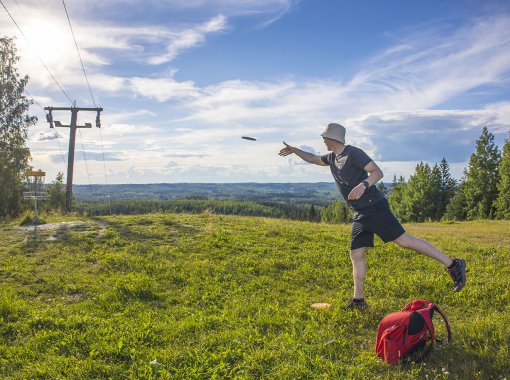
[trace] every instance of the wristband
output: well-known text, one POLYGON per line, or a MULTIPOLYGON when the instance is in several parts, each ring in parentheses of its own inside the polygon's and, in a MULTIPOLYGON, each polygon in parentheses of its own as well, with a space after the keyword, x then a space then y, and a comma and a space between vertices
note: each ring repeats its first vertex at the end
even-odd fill
POLYGON ((370 187, 370 185, 368 181, 366 180, 362 181, 362 182, 366 189, 370 187))

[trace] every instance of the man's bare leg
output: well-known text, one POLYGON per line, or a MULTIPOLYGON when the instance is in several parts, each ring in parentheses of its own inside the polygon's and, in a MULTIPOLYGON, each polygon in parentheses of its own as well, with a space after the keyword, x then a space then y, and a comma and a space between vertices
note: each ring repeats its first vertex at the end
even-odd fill
POLYGON ((358 248, 350 251, 350 255, 352 263, 353 269, 354 294, 353 299, 360 299, 364 298, 364 285, 366 274, 366 263, 365 254, 366 248, 358 248))
POLYGON ((395 243, 404 248, 410 249, 434 259, 440 262, 447 267, 451 266, 453 262, 452 259, 445 255, 439 250, 427 241, 421 239, 408 234, 409 233, 405 233, 395 240, 395 243))

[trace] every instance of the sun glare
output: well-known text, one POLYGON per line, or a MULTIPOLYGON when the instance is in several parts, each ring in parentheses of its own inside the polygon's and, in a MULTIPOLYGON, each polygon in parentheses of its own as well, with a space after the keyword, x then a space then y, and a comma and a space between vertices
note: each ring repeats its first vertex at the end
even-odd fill
POLYGON ((31 47, 24 40, 24 43, 29 51, 26 53, 35 56, 34 50, 41 59, 47 64, 60 61, 65 56, 65 52, 73 48, 73 42, 69 27, 66 29, 64 24, 52 22, 48 20, 37 19, 24 26, 23 29, 25 35, 30 43, 31 47))

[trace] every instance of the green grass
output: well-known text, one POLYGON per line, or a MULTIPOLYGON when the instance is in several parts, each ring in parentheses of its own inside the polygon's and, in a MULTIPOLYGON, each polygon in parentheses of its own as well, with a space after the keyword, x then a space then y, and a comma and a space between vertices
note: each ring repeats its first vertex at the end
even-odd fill
MULTIPOLYGON (((487 221, 446 224, 419 224, 406 226, 411 233, 427 239, 451 256, 467 258, 469 283, 461 293, 453 293, 450 277, 438 263, 391 244, 377 243, 368 256, 366 295, 371 308, 365 312, 341 310, 352 292, 351 265, 348 253, 349 227, 262 218, 212 215, 161 215, 116 216, 93 219, 49 216, 47 222, 81 222, 50 229, 38 226, 36 231, 13 223, 0 224, 0 379, 361 379, 510 379, 510 291, 510 222, 487 221), (417 297, 435 301, 449 318, 453 335, 453 343, 437 348, 424 365, 388 366, 375 358, 374 347, 377 325, 382 318, 417 297), (310 306, 313 302, 330 302, 334 306, 328 311, 314 311, 310 306)), ((440 320, 435 318, 436 325, 441 332, 440 320)))

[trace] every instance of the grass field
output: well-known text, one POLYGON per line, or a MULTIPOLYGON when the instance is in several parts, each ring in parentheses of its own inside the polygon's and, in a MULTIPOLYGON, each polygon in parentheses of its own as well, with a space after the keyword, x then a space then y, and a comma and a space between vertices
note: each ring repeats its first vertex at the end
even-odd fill
MULTIPOLYGON (((14 223, 0 224, 0 379, 399 379, 510 379, 510 222, 483 221, 448 224, 418 224, 406 226, 409 232, 432 242, 451 256, 466 258, 469 270, 467 287, 459 293, 454 293, 449 275, 438 263, 390 244, 378 243, 369 253, 366 295, 371 308, 363 312, 341 309, 352 294, 351 264, 348 254, 349 227, 261 218, 212 215, 161 215, 119 216, 90 219, 69 216, 48 218, 46 226, 23 228, 14 223), (424 364, 389 366, 375 358, 374 347, 377 326, 381 318, 418 297, 435 301, 449 318, 453 335, 451 344, 438 347, 424 364), (332 302, 331 310, 317 311, 309 306, 315 302, 332 302)), ((442 332, 440 320, 435 318, 436 327, 442 332)))

